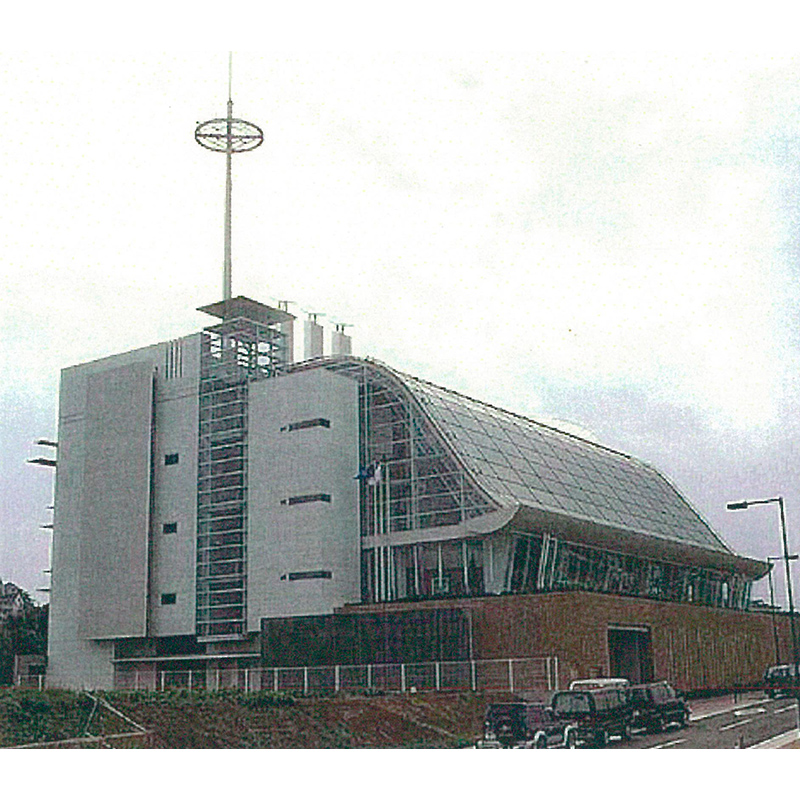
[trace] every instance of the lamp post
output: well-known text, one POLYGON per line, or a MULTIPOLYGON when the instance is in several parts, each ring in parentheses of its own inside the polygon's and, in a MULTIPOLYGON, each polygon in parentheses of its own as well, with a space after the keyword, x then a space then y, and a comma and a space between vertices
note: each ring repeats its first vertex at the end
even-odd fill
POLYGON ((779 506, 783 551, 783 559, 785 566, 786 586, 789 608, 792 643, 792 659, 794 666, 794 678, 796 682, 798 675, 798 646, 794 615, 794 608, 792 586, 790 570, 790 561, 797 557, 789 554, 785 517, 784 502, 782 496, 767 499, 733 502, 727 503, 726 508, 730 510, 744 510, 751 506, 775 503, 779 506))
POLYGON ((775 614, 775 609, 774 588, 772 574, 772 562, 780 560, 780 557, 768 557, 767 559, 770 564, 770 568, 768 571, 769 595, 770 599, 770 613, 772 624, 775 652, 775 664, 781 664, 779 644, 775 614))

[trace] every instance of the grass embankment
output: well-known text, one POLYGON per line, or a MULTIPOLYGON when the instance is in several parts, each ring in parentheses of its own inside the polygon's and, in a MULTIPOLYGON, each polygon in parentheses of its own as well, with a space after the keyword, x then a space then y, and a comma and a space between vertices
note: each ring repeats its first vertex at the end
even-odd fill
POLYGON ((52 742, 84 737, 112 735, 136 730, 85 694, 62 690, 45 690, 0 688, 0 747, 12 747, 36 743, 52 742))
MULTIPOLYGON (((492 700, 506 698, 478 693, 428 693, 376 696, 344 696, 297 698, 287 695, 262 692, 246 694, 236 690, 212 693, 175 690, 166 692, 100 693, 112 706, 154 733, 152 746, 166 748, 335 748, 460 747, 471 745, 480 734, 485 707, 492 700)), ((0 744, 7 747, 25 743, 78 737, 84 733, 94 702, 84 694, 51 690, 40 692, 10 690, 0 697, 0 744)), ((97 736, 132 731, 131 726, 101 707, 96 710, 86 732, 97 736)))

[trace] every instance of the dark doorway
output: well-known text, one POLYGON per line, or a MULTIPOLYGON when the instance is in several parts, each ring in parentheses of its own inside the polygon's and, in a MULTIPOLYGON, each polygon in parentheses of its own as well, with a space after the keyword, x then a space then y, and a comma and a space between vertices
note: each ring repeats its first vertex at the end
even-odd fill
POLYGON ((653 671, 650 630, 642 627, 615 627, 608 630, 609 664, 611 677, 620 677, 629 679, 633 685, 653 681, 653 671))

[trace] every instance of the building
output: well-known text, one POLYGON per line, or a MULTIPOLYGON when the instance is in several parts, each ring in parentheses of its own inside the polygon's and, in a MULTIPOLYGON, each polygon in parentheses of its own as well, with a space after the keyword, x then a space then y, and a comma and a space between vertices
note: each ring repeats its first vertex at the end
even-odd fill
POLYGON ((636 679, 667 677, 685 689, 752 681, 771 660, 770 616, 748 611, 752 583, 765 575, 768 564, 734 554, 673 485, 654 468, 623 454, 397 371, 377 361, 351 356, 349 338, 339 329, 334 353, 323 357, 316 322, 306 322, 306 361, 292 363, 294 316, 240 296, 201 308, 216 320, 198 334, 65 369, 61 379, 48 668, 48 685, 110 688, 132 670, 322 663, 557 655, 565 679, 590 674, 624 674, 636 679))
POLYGON ((0 579, 0 625, 11 618, 19 618, 23 613, 26 607, 25 595, 21 589, 12 582, 7 582, 3 583, 0 579))

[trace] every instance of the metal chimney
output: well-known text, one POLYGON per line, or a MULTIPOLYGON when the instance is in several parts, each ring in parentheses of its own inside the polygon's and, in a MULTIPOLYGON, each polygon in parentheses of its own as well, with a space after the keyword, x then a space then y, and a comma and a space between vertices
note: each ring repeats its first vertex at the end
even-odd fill
POLYGON ((331 335, 331 355, 352 355, 352 338, 345 333, 346 323, 335 323, 335 329, 331 335))
POLYGON ((304 324, 304 358, 309 359, 323 356, 323 326, 317 323, 317 319, 318 313, 310 312, 307 319, 304 324))
MULTIPOLYGON (((285 353, 285 363, 290 364, 294 362, 294 319, 279 324, 279 329, 283 336, 283 341, 285 353)), ((288 304, 294 301, 278 301, 278 308, 284 311, 288 312, 288 304)))

